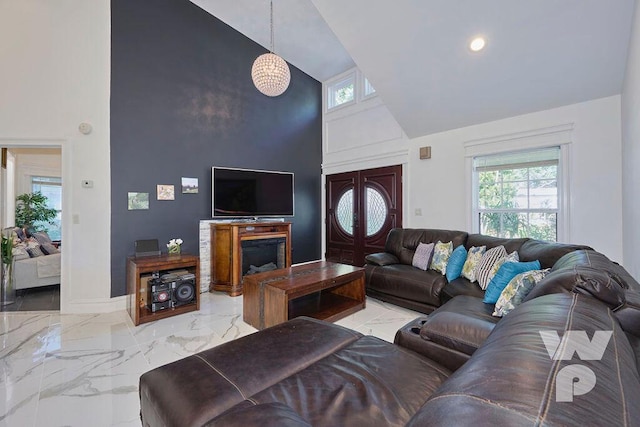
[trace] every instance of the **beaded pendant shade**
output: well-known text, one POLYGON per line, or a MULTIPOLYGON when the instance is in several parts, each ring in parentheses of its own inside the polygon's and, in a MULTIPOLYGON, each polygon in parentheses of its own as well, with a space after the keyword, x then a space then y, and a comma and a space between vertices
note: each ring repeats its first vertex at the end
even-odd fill
POLYGON ((265 95, 272 97, 278 96, 285 92, 289 85, 290 81, 290 71, 287 63, 280 57, 273 53, 274 47, 273 14, 273 3, 271 0, 270 5, 270 19, 271 41, 271 51, 260 56, 254 61, 251 72, 253 82, 257 89, 265 95))

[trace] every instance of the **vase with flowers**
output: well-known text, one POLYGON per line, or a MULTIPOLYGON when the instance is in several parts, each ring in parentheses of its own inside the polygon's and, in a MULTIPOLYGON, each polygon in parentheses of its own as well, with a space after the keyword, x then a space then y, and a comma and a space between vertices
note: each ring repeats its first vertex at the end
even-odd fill
POLYGON ((180 254, 181 252, 181 246, 183 242, 183 240, 178 238, 176 239, 171 239, 167 245, 169 255, 170 254, 180 254))

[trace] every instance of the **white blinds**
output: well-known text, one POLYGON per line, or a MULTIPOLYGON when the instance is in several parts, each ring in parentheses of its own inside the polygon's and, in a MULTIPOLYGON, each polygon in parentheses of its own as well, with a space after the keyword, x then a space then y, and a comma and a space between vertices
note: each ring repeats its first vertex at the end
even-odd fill
POLYGON ((487 156, 482 156, 474 157, 473 163, 474 167, 474 171, 479 172, 512 169, 526 168, 542 166, 558 165, 560 157, 560 147, 551 147, 549 148, 496 154, 487 156))

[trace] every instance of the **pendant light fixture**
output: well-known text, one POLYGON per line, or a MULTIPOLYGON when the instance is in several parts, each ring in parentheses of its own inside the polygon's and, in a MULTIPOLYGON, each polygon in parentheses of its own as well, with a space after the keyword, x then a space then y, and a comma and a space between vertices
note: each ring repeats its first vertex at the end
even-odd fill
POLYGON ((254 84, 259 91, 265 95, 272 97, 278 96, 285 92, 289 85, 290 81, 290 71, 288 65, 285 60, 273 53, 274 47, 273 14, 273 0, 270 3, 270 25, 271 39, 270 52, 259 56, 254 62, 252 67, 251 74, 254 84))

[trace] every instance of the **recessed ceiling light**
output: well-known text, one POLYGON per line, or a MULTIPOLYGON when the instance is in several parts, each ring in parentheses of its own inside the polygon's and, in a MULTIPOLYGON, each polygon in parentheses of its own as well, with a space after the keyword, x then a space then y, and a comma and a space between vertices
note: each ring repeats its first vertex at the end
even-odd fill
POLYGON ((469 47, 473 52, 477 52, 481 50, 485 47, 486 43, 485 39, 482 37, 476 37, 470 42, 469 47))

